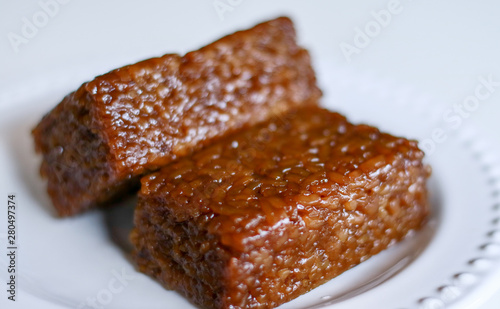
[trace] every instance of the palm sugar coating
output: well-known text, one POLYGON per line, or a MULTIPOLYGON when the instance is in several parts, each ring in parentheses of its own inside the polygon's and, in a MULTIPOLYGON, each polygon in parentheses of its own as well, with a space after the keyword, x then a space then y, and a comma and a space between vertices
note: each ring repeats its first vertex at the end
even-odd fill
POLYGON ((76 91, 70 94, 53 110, 45 116, 33 132, 37 151, 43 153, 42 175, 48 179, 48 191, 59 214, 65 216, 81 212, 98 204, 105 203, 138 185, 139 177, 195 150, 226 134, 268 119, 272 115, 279 115, 297 107, 316 105, 321 93, 317 87, 308 52, 296 45, 293 23, 288 18, 279 18, 256 26, 252 29, 235 33, 182 57, 173 54, 151 59, 115 70, 84 84, 76 91))
POLYGON ((274 119, 224 139, 143 178, 134 220, 136 227, 131 236, 136 249, 134 255, 140 270, 158 279, 166 288, 176 290, 203 308, 272 308, 290 300, 324 283, 405 237, 410 230, 419 229, 424 223, 429 211, 425 184, 431 170, 422 163, 423 152, 418 149, 416 142, 382 133, 374 127, 350 124, 342 115, 317 108, 309 108, 274 119))

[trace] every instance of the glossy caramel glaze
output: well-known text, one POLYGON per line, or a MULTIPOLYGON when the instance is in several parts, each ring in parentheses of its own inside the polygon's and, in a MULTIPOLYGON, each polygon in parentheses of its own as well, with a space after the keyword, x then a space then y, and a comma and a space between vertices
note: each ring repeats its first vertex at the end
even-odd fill
POLYGON ((240 129, 268 119, 272 115, 279 115, 297 107, 316 105, 321 93, 317 87, 308 52, 296 45, 293 23, 287 18, 278 18, 245 31, 236 32, 194 52, 182 56, 171 54, 141 62, 115 70, 84 84, 76 91, 70 94, 53 110, 45 116, 33 132, 37 150, 43 154, 41 172, 48 180, 48 191, 59 214, 65 216, 77 213, 101 203, 105 203, 138 184, 138 177, 206 145, 215 139, 240 129))
POLYGON ((382 133, 374 127, 350 124, 342 115, 317 108, 307 108, 269 121, 224 139, 190 156, 181 159, 142 179, 142 183, 132 239, 136 248, 135 257, 140 269, 156 278, 168 288, 177 290, 202 307, 211 308, 273 308, 302 294, 338 275, 405 237, 410 230, 421 228, 429 211, 425 184, 431 170, 422 163, 423 152, 418 149, 416 142, 382 133))

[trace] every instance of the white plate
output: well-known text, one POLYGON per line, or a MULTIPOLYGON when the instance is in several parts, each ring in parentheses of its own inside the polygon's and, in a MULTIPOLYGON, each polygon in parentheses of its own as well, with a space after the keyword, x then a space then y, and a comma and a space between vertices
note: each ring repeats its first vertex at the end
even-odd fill
MULTIPOLYGON (((4 105, 10 112, 1 115, 0 128, 1 135, 0 160, 2 199, 10 192, 16 192, 18 200, 18 259, 20 304, 43 306, 47 308, 91 308, 95 307, 129 309, 138 308, 194 308, 186 300, 174 292, 166 291, 150 278, 135 271, 128 257, 126 236, 130 228, 134 200, 124 207, 92 212, 75 218, 55 219, 44 185, 38 174, 39 158, 34 155, 30 131, 40 118, 75 85, 68 71, 25 82, 18 90, 3 94, 4 105)), ((314 308, 443 308, 448 305, 475 307, 494 291, 494 285, 490 282, 499 271, 500 241, 500 216, 499 203, 500 167, 492 161, 493 156, 479 136, 474 135, 472 128, 464 127, 455 132, 448 130, 446 141, 437 145, 435 149, 425 160, 433 166, 433 175, 429 183, 433 208, 432 219, 423 230, 309 293, 279 308, 314 308)), ((319 72, 319 79, 325 92, 325 102, 328 107, 345 112, 351 121, 369 123, 395 134, 423 140, 429 137, 434 128, 446 126, 439 122, 440 112, 432 100, 407 87, 322 63, 319 72)), ((5 214, 3 210, 0 215, 1 243, 5 243, 5 214)), ((6 269, 7 258, 2 253, 0 269, 6 269)), ((88 66, 78 70, 84 76, 92 71, 88 66)), ((0 270, 0 277, 5 280, 6 272, 0 270)))

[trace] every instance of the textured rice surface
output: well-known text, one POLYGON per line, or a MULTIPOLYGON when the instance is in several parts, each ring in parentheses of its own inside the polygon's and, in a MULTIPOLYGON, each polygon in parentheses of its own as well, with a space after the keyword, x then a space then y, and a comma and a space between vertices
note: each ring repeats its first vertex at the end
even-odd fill
POLYGON ((309 108, 274 119, 226 138, 190 156, 185 157, 142 179, 142 184, 135 216, 135 229, 131 236, 136 249, 135 258, 140 270, 156 278, 167 288, 176 290, 204 308, 272 308, 290 300, 329 280, 400 240, 411 230, 421 228, 429 211, 425 184, 431 170, 422 163, 423 154, 417 147, 416 142, 382 133, 370 126, 349 124, 342 115, 317 108, 309 108))
POLYGON ((173 54, 151 59, 115 70, 84 84, 76 91, 70 94, 53 110, 45 116, 33 132, 37 150, 44 155, 40 173, 48 179, 48 191, 60 216, 71 215, 105 202, 138 184, 139 176, 156 169, 199 148, 217 138, 241 128, 266 120, 272 115, 278 115, 300 106, 316 105, 321 93, 317 87, 308 52, 296 45, 293 23, 288 18, 279 18, 223 38, 197 51, 191 52, 182 57, 173 54))

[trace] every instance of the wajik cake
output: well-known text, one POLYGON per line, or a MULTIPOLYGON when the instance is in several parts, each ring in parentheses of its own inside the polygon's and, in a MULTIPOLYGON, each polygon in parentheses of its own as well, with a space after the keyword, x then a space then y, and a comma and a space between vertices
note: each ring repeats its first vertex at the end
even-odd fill
POLYGON ((276 117, 242 132, 226 137, 196 153, 180 159, 143 179, 134 220, 136 227, 131 236, 135 249, 134 256, 140 270, 159 280, 166 288, 176 290, 202 308, 273 308, 319 286, 405 237, 409 231, 418 229, 424 224, 429 211, 426 182, 431 170, 422 163, 423 153, 417 146, 417 142, 383 133, 374 127, 350 124, 342 115, 318 108, 306 108, 280 117, 276 117))
POLYGON ((41 173, 48 181, 48 192, 59 215, 66 216, 75 214, 96 206, 105 204, 138 186, 140 177, 198 149, 227 134, 266 120, 273 115, 279 115, 298 107, 316 105, 321 93, 317 87, 308 52, 297 45, 292 22, 286 18, 279 18, 258 25, 248 30, 234 33, 198 50, 182 56, 171 54, 130 65, 110 72, 82 85, 79 89, 65 97, 62 102, 43 118, 33 132, 37 151, 43 154, 41 173))

